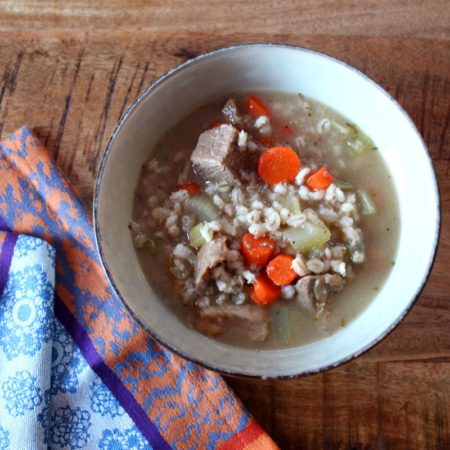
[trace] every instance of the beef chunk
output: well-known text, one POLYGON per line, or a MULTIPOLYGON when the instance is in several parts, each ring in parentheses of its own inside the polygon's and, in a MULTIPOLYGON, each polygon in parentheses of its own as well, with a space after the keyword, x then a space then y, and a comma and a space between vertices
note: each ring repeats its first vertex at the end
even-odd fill
POLYGON ((316 300, 313 289, 317 276, 305 276, 298 281, 295 286, 297 293, 297 300, 299 304, 312 313, 316 312, 316 300))
POLYGON ((242 119, 239 113, 236 100, 232 98, 230 98, 225 104, 223 108, 222 107, 222 112, 228 121, 234 125, 238 124, 242 119))
POLYGON ((216 335, 230 329, 238 333, 247 337, 253 341, 263 341, 267 338, 269 331, 269 315, 265 310, 255 305, 249 304, 239 305, 228 304, 224 305, 215 305, 202 308, 198 310, 197 328, 203 333, 211 335, 216 335))
POLYGON ((191 160, 194 171, 207 181, 233 183, 239 183, 237 167, 233 162, 233 154, 235 149, 238 136, 238 130, 231 125, 225 124, 203 132, 199 137, 196 147, 191 156, 191 160))
POLYGON ((297 282, 295 286, 297 293, 297 300, 300 305, 309 311, 315 314, 320 314, 325 310, 332 298, 334 293, 340 291, 343 287, 344 284, 341 276, 336 274, 326 274, 314 276, 310 275, 302 278, 297 282))
POLYGON ((195 283, 197 288, 201 288, 205 286, 208 280, 211 269, 218 265, 226 259, 227 252, 226 237, 219 237, 203 245, 197 255, 194 268, 195 276, 195 283))
POLYGON ((344 287, 344 283, 343 279, 340 275, 336 274, 326 274, 322 276, 322 277, 324 281, 329 287, 332 292, 339 292, 344 287))

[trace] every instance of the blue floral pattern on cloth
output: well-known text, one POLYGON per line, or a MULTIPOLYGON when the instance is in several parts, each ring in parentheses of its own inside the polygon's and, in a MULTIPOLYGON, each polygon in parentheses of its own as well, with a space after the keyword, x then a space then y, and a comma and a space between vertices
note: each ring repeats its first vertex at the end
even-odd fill
POLYGON ((7 450, 9 447, 9 434, 7 430, 0 426, 0 450, 7 450))
POLYGON ((79 382, 79 377, 86 365, 81 352, 72 339, 65 331, 63 326, 59 321, 55 321, 55 335, 53 340, 51 374, 52 393, 62 392, 67 393, 76 393, 79 382))
POLYGON ((0 304, 0 344, 9 360, 21 354, 33 356, 51 339, 53 322, 46 319, 53 314, 53 287, 46 277, 44 270, 38 263, 10 275, 10 279, 4 290, 2 302, 0 304))
POLYGON ((54 267, 55 257, 55 250, 43 240, 34 238, 35 237, 23 235, 20 239, 20 245, 17 246, 15 250, 15 258, 21 258, 36 254, 37 251, 42 251, 42 250, 46 253, 50 266, 54 267))
POLYGON ((55 253, 52 247, 43 240, 26 236, 19 236, 15 246, 6 285, 0 296, 0 450, 59 449, 74 450, 78 449, 139 450, 152 448, 131 419, 107 387, 89 366, 80 350, 64 327, 54 316, 53 310, 54 298, 55 253))
POLYGON ((49 435, 50 413, 50 388, 44 392, 44 398, 42 408, 40 412, 37 417, 37 422, 41 425, 42 433, 42 441, 44 444, 48 444, 49 435))
POLYGON ((101 414, 103 416, 109 416, 111 419, 117 416, 121 416, 125 413, 123 409, 109 390, 100 380, 94 380, 90 387, 90 405, 93 412, 101 414))
POLYGON ((33 376, 27 371, 16 372, 14 377, 9 377, 7 381, 3 382, 2 387, 2 397, 7 410, 12 416, 16 417, 25 415, 27 412, 32 410, 42 402, 41 390, 37 383, 37 378, 33 376))
POLYGON ((112 430, 105 430, 100 441, 99 440, 98 446, 100 450, 143 450, 147 448, 146 443, 142 436, 134 429, 129 429, 124 431, 120 431, 120 430, 116 428, 112 430))
POLYGON ((91 420, 91 416, 89 412, 78 407, 72 409, 68 406, 62 407, 56 409, 52 416, 52 435, 51 440, 53 444, 58 444, 62 447, 68 447, 72 449, 80 449, 86 446, 87 443, 90 436, 89 429, 92 425, 91 420))

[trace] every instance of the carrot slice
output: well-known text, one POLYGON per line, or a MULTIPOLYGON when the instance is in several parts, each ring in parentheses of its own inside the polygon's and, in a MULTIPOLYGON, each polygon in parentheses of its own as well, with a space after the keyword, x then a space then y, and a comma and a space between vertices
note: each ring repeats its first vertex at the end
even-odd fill
POLYGON ((189 182, 178 185, 176 188, 176 191, 182 190, 186 190, 190 196, 193 196, 200 192, 201 188, 200 187, 197 183, 193 182, 189 182))
POLYGON ((271 260, 266 269, 266 272, 271 281, 278 286, 282 286, 291 284, 298 276, 295 271, 291 267, 292 261, 295 260, 293 256, 285 254, 278 254, 275 258, 271 260))
POLYGON ((247 113, 256 118, 263 116, 271 117, 271 113, 269 109, 265 103, 258 97, 254 95, 247 95, 244 102, 247 113))
POLYGON ((248 265, 254 264, 258 267, 263 267, 272 256, 274 252, 275 248, 275 241, 268 237, 256 237, 250 233, 246 233, 241 240, 241 251, 244 257, 245 261, 248 265))
POLYGON ((295 151, 289 147, 272 147, 262 153, 258 162, 258 173, 261 179, 267 183, 273 185, 282 182, 292 183, 297 175, 301 167, 301 160, 295 151))
POLYGON ((333 177, 326 167, 321 167, 321 168, 314 173, 314 174, 307 178, 306 183, 305 183, 310 189, 315 190, 323 190, 328 188, 330 184, 334 181, 333 177))
POLYGON ((258 276, 254 282, 250 292, 250 296, 254 303, 263 306, 267 306, 275 302, 279 297, 281 293, 281 288, 273 283, 267 276, 264 272, 258 276))

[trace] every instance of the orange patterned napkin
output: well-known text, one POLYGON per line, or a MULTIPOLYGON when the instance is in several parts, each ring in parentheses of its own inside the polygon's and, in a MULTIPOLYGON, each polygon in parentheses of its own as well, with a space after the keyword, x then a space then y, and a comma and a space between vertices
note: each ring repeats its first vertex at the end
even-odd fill
MULTIPOLYGON (((90 221, 82 206, 40 142, 27 127, 23 127, 0 144, 0 230, 40 237, 52 245, 56 250, 55 315, 79 348, 86 362, 117 400, 146 439, 146 448, 215 449, 273 449, 278 448, 246 410, 218 374, 204 369, 177 356, 152 339, 125 309, 107 281, 97 253, 90 221)), ((12 253, 5 249, 5 233, 0 232, 0 276, 8 273, 1 255, 12 253)))

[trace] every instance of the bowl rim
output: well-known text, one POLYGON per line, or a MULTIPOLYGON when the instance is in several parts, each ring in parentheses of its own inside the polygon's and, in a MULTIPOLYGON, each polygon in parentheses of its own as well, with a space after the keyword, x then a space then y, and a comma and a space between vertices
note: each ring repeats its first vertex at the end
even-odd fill
POLYGON ((288 379, 304 377, 332 369, 351 361, 372 349, 388 336, 403 320, 416 303, 429 279, 436 260, 440 238, 442 221, 442 207, 437 176, 428 147, 412 119, 396 99, 386 90, 367 75, 350 64, 324 52, 289 44, 269 43, 245 43, 219 48, 199 55, 173 67, 163 74, 141 91, 117 123, 109 139, 101 159, 95 182, 93 204, 93 223, 96 246, 108 280, 116 295, 131 315, 150 336, 162 345, 183 358, 207 369, 215 371, 224 375, 253 379, 288 379), (426 158, 431 170, 433 187, 437 201, 435 231, 433 242, 433 248, 428 263, 428 267, 408 305, 401 314, 388 328, 369 343, 359 350, 348 355, 333 363, 325 365, 315 369, 301 371, 300 373, 285 375, 259 375, 238 372, 215 367, 166 343, 158 334, 144 323, 132 309, 120 291, 113 278, 102 247, 102 239, 98 217, 100 189, 104 173, 112 147, 125 122, 145 97, 163 82, 190 66, 224 53, 248 49, 249 48, 274 48, 287 49, 309 53, 332 61, 354 72, 372 85, 392 102, 408 123, 426 151, 426 158))

